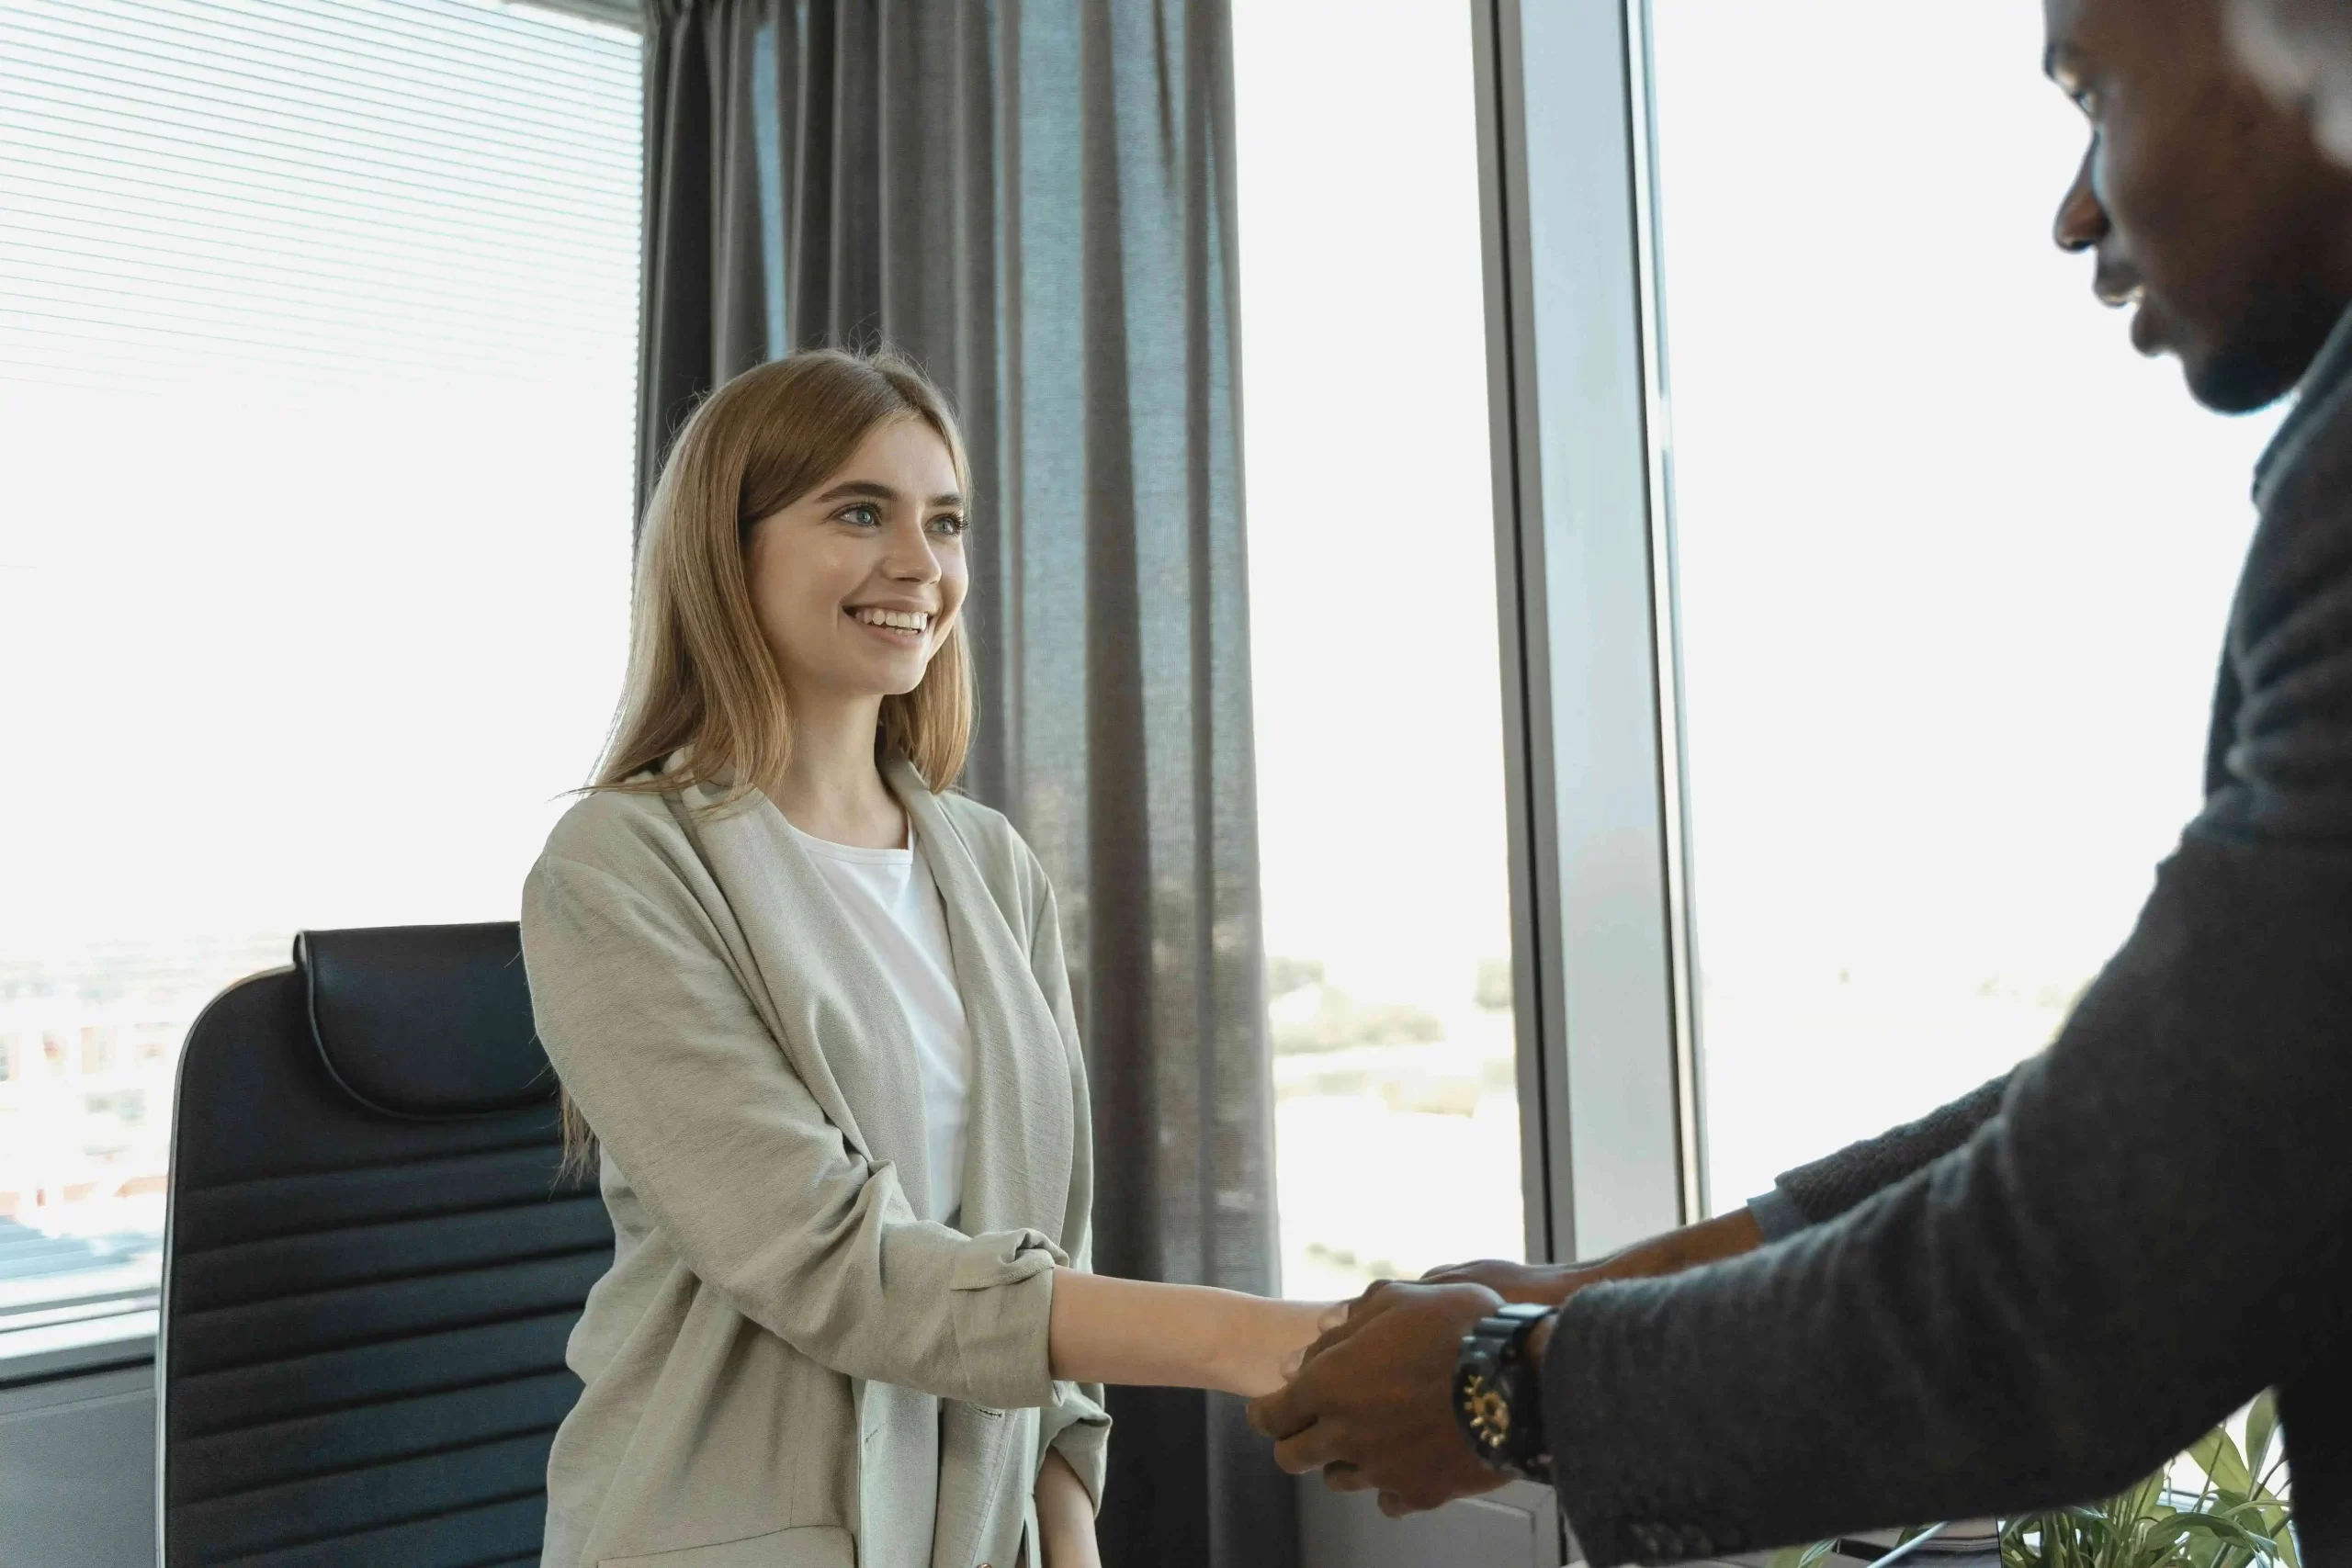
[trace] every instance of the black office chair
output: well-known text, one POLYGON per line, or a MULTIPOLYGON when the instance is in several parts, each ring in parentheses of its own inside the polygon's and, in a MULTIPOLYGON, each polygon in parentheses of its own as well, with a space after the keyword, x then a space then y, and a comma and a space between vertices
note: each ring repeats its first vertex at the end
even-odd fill
POLYGON ((161 1562, 168 1568, 235 1562, 239 1568, 488 1568, 538 1561, 548 1442, 581 1386, 562 1363, 566 1338, 589 1289, 609 1265, 613 1234, 593 1185, 561 1180, 554 1078, 536 1039, 514 924, 311 931, 297 939, 294 966, 242 980, 211 1002, 188 1034, 177 1087, 158 1364, 161 1562))

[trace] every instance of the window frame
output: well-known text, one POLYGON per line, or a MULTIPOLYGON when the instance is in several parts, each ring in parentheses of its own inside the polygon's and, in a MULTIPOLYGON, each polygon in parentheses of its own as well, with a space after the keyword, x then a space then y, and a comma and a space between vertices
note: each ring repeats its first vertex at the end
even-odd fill
POLYGON ((1699 1063, 1662 323, 1658 304, 1646 0, 1475 0, 1496 534, 1511 840, 1514 953, 1528 1257, 1559 1261, 1592 1257, 1702 1216, 1706 1205, 1699 1063))

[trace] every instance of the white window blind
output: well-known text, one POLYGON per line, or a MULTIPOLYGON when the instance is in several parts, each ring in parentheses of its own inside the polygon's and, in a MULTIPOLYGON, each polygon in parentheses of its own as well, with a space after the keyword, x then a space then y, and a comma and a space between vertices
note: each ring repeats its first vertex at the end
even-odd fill
POLYGON ((452 370, 533 379, 556 358, 584 370, 633 355, 638 224, 638 46, 633 35, 553 14, 456 0, 11 0, 0 8, 0 133, 9 222, 0 243, 8 371, 150 368, 232 356, 273 368, 452 370))
POLYGON ((626 26, 477 0, 0 0, 0 1359, 66 1350, 154 1281, 173 1062, 195 1010, 223 984, 283 959, 298 928, 513 918, 521 878, 566 792, 584 780, 616 694, 626 633, 639 268, 640 50, 626 26))

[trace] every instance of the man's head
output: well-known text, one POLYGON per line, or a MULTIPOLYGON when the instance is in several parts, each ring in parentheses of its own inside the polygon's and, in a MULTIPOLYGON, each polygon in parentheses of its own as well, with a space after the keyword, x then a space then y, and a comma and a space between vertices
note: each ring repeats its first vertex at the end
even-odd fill
POLYGON ((2223 0, 2045 0, 2049 73, 2090 118, 2093 141, 2058 213, 2055 236, 2063 248, 2096 254, 2098 295, 2111 305, 2138 304, 2132 337, 2143 353, 2172 352, 2180 358, 2193 395, 2226 412, 2256 409, 2292 389, 2352 299, 2352 175, 2325 159, 2314 142, 2306 118, 2280 105, 2241 68, 2224 42, 2223 0))

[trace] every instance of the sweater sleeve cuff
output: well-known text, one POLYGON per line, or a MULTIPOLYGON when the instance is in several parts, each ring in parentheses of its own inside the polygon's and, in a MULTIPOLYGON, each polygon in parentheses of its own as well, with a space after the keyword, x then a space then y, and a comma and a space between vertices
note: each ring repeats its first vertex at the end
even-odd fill
POLYGON ((1747 1206, 1755 1224, 1767 1243, 1777 1242, 1804 1228, 1808 1222, 1793 1199, 1784 1190, 1777 1186, 1749 1200, 1747 1206))
POLYGON ((1107 1473, 1107 1446, 1112 1422, 1100 1403, 1101 1386, 1057 1383, 1058 1404, 1045 1413, 1050 1430, 1042 1453, 1060 1453, 1075 1472, 1099 1516, 1107 1473))
POLYGON ((971 1236, 953 1261, 948 1280, 956 1343, 975 1403, 1008 1409, 1042 1407, 1055 1403, 1056 1388, 1050 1374, 1048 1338, 1055 1268, 1068 1259, 1042 1233, 1025 1230, 971 1236))

